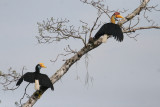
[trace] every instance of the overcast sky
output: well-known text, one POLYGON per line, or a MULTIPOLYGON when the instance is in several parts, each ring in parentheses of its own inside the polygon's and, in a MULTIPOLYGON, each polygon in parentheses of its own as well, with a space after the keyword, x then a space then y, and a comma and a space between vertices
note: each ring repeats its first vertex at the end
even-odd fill
MULTIPOLYGON (((84 57, 70 68, 67 74, 58 82, 54 85, 55 91, 48 89, 40 99, 34 106, 35 107, 56 107, 156 107, 160 106, 160 41, 160 30, 146 30, 137 32, 139 35, 136 41, 130 38, 125 35, 123 43, 116 42, 112 37, 108 42, 89 52, 89 63, 88 70, 90 78, 93 78, 93 82, 85 85, 85 79, 87 72, 85 64, 85 59, 84 57), (77 75, 79 78, 77 81, 77 75)), ((37 22, 41 22, 51 17, 58 18, 65 18, 69 19, 71 24, 78 26, 80 20, 86 21, 91 25, 96 18, 96 11, 92 6, 85 5, 78 0, 0 0, 0 50, 1 48, 0 57, 0 70, 6 73, 10 66, 18 72, 21 72, 23 65, 28 69, 24 72, 32 72, 37 64, 41 62, 45 64, 48 68, 40 70, 42 73, 46 73, 49 77, 55 73, 60 68, 64 62, 59 59, 56 63, 50 62, 51 59, 55 59, 58 53, 62 53, 64 48, 69 44, 73 48, 78 50, 82 48, 82 43, 77 40, 71 42, 63 41, 61 43, 45 44, 39 44, 34 36, 38 36, 38 29, 37 22)), ((23 95, 25 86, 28 84, 24 81, 21 86, 16 90, 7 92, 2 91, 2 87, 0 85, 0 101, 1 99, 0 107, 14 107, 14 103, 20 99, 23 95)), ((125 16, 139 5, 140 1, 138 0, 106 0, 105 6, 106 5, 110 6, 110 9, 130 9, 125 13, 120 15, 125 16)), ((160 25, 160 12, 153 12, 148 14, 160 25)), ((34 86, 33 84, 28 87, 27 93, 31 95, 34 91, 34 86)), ((160 4, 160 0, 151 0, 150 5, 160 4)), ((143 20, 142 21, 141 25, 147 26, 143 20)), ((22 102, 26 102, 25 98, 22 102)), ((107 18, 105 20, 109 22, 107 18)))

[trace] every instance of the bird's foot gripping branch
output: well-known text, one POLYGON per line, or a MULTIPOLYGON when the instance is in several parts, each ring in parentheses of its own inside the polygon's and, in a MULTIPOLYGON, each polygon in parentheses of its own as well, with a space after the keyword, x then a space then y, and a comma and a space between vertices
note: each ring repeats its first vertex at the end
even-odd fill
MULTIPOLYGON (((36 90, 38 91, 34 92, 35 99, 37 99, 38 98, 39 100, 42 95, 44 91, 40 90, 36 90)), ((46 89, 47 89, 47 88, 46 87, 46 89)))

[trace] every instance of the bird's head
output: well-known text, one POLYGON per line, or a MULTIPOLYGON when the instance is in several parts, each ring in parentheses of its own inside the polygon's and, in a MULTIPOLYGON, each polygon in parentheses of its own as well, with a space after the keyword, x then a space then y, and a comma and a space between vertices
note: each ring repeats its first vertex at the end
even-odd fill
POLYGON ((112 16, 111 18, 111 22, 115 24, 115 21, 118 21, 117 18, 123 18, 125 17, 121 16, 119 12, 115 12, 112 16))
POLYGON ((38 63, 40 64, 37 64, 35 69, 37 69, 35 70, 39 72, 41 68, 46 68, 46 66, 42 63, 38 63))

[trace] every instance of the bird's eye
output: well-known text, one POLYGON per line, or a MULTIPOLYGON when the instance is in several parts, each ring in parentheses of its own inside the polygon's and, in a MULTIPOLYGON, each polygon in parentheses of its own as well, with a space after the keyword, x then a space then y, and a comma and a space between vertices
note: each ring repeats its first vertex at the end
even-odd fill
POLYGON ((38 68, 41 69, 41 66, 39 64, 38 68))

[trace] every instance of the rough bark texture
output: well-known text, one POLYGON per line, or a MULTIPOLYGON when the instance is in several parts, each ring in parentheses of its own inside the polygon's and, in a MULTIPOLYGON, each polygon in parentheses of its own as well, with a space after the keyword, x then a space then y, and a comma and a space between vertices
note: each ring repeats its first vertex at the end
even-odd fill
MULTIPOLYGON (((101 43, 102 40, 100 39, 96 41, 90 42, 84 47, 74 55, 74 56, 67 60, 66 61, 58 71, 50 78, 53 84, 59 80, 69 69, 70 67, 84 55, 88 52, 97 47, 100 45, 101 45, 102 41, 101 43)), ((119 22, 120 26, 121 25, 127 22, 133 18, 137 15, 140 14, 141 10, 146 7, 147 3, 151 0, 143 0, 143 1, 140 6, 136 9, 130 14, 124 18, 124 19, 119 22)), ((22 107, 31 107, 37 102, 39 98, 37 97, 39 97, 38 94, 42 94, 41 95, 48 89, 44 87, 41 87, 39 91, 34 92, 33 94, 25 104, 24 103, 22 107)))

